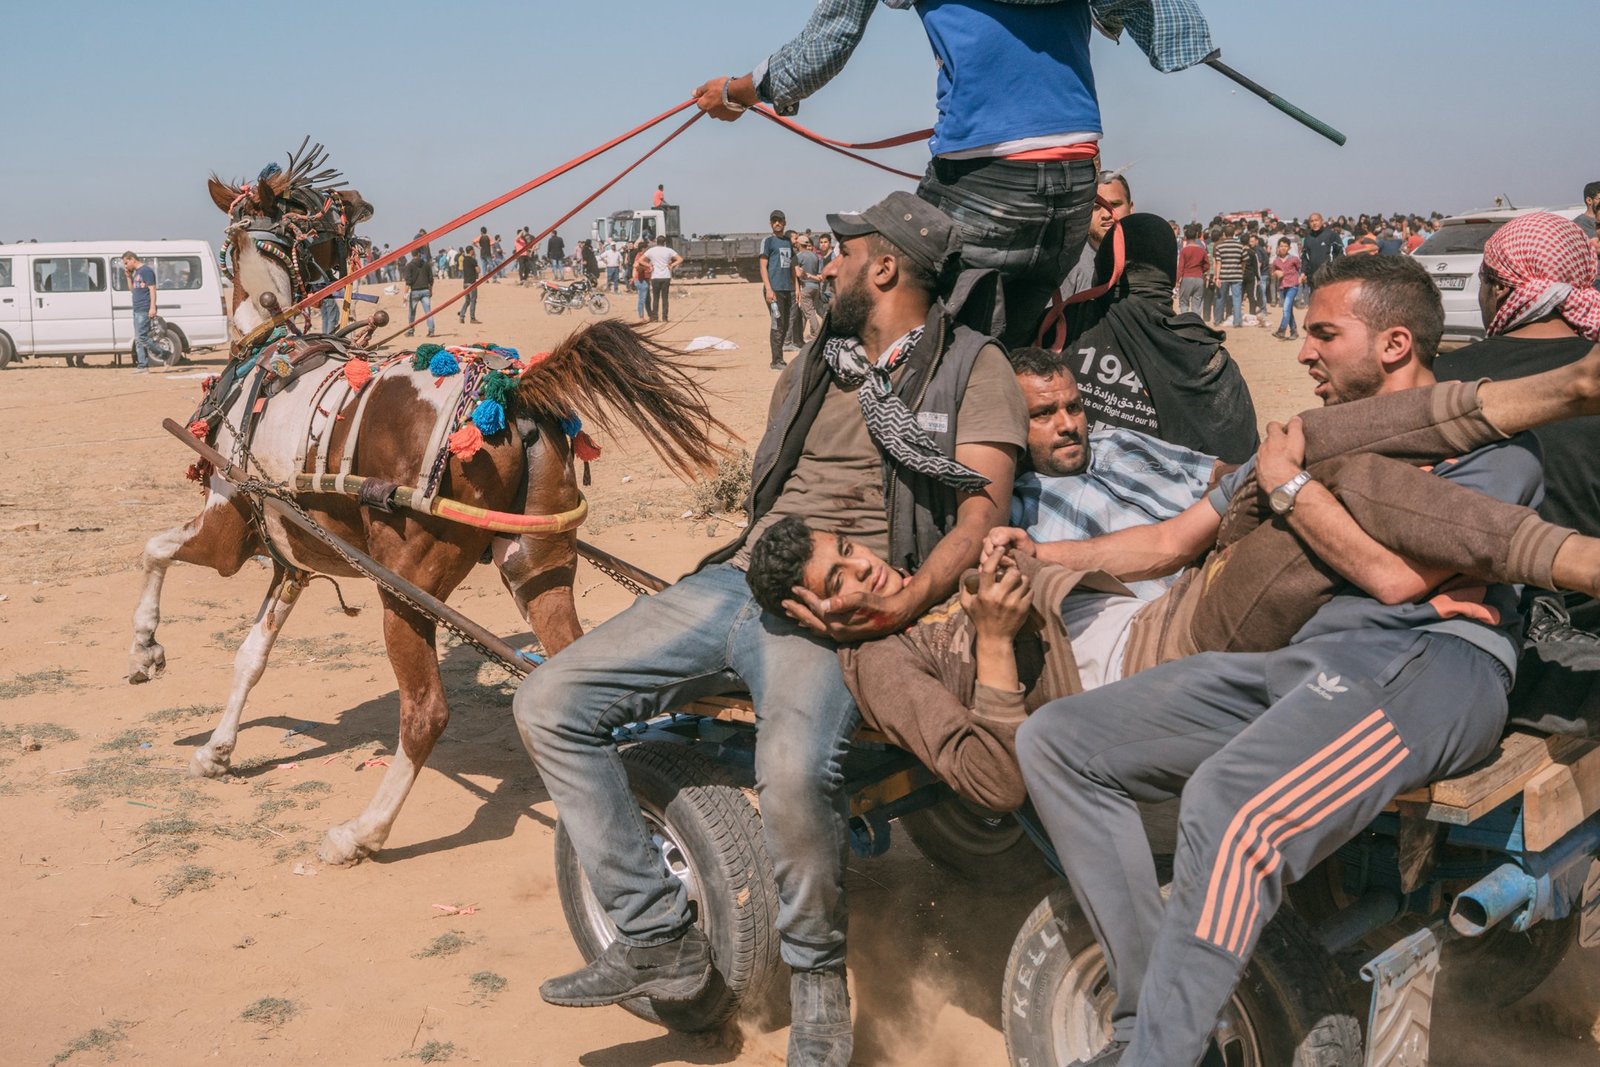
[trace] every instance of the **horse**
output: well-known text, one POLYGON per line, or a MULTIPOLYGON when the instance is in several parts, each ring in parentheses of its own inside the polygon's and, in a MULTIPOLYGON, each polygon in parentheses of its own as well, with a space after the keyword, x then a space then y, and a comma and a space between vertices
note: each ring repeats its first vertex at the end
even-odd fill
MULTIPOLYGON (((583 504, 574 469, 574 442, 562 424, 579 413, 607 433, 624 423, 646 438, 674 471, 686 477, 712 470, 733 433, 711 413, 697 379, 678 353, 615 320, 601 320, 572 334, 516 378, 502 429, 486 434, 471 455, 435 448, 444 403, 441 379, 414 360, 390 359, 357 388, 347 370, 369 354, 317 335, 285 339, 268 350, 334 349, 331 374, 303 373, 275 380, 277 391, 255 417, 254 389, 243 388, 215 416, 214 447, 270 480, 292 486, 297 472, 343 470, 376 484, 405 484, 433 465, 439 493, 471 508, 533 516, 575 513, 583 504), (348 354, 342 392, 328 385, 348 354)), ((150 537, 141 557, 144 584, 134 617, 128 681, 147 682, 165 669, 165 651, 156 639, 163 579, 173 561, 208 567, 227 578, 255 555, 269 554, 274 570, 253 626, 237 651, 229 699, 207 742, 194 753, 188 770, 197 777, 218 777, 228 773, 247 696, 264 672, 272 647, 304 586, 316 575, 349 576, 360 573, 326 543, 288 522, 216 472, 201 468, 205 506, 190 522, 150 537)), ((545 652, 557 653, 582 633, 571 591, 576 564, 576 531, 507 535, 334 492, 308 492, 295 500, 315 522, 430 595, 443 600, 487 553, 545 652)), ((384 642, 400 695, 399 741, 378 789, 361 815, 330 828, 318 853, 329 864, 353 864, 379 850, 450 716, 435 651, 436 621, 380 585, 384 642)), ((255 213, 246 225, 230 222, 226 248, 234 273, 234 326, 246 337, 303 294, 290 266, 261 249, 251 230, 269 217, 255 213)), ((227 203, 237 210, 245 191, 230 187, 227 203)), ((229 367, 264 350, 237 350, 229 367)))

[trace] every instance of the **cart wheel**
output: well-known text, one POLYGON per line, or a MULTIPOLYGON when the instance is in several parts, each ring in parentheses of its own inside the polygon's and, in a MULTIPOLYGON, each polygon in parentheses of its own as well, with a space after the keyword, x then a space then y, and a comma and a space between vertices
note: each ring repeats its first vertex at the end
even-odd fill
POLYGON ((1507 1008, 1532 992, 1551 974, 1575 942, 1581 915, 1576 911, 1561 919, 1540 922, 1526 932, 1517 932, 1505 923, 1494 927, 1479 937, 1451 939, 1442 947, 1438 997, 1442 1003, 1480 1008, 1507 1008))
MULTIPOLYGON (((1345 983, 1329 957, 1294 913, 1282 911, 1265 927, 1255 952, 1219 1022, 1216 1035, 1223 1062, 1232 1067, 1361 1067, 1361 1029, 1345 996, 1345 983)), ((1064 1067, 1096 1054, 1110 1039, 1110 1015, 1115 995, 1102 952, 1082 912, 1064 885, 1050 893, 1031 913, 1015 941, 1006 967, 1002 998, 1007 1048, 1013 1067, 1064 1067)))
POLYGON ((610 306, 608 298, 604 295, 599 293, 594 293, 588 299, 588 306, 591 313, 600 316, 606 315, 609 311, 610 306))
POLYGON ((925 858, 966 882, 998 889, 1020 890, 1029 888, 1054 875, 1040 850, 1027 835, 1016 818, 1009 814, 999 814, 958 797, 899 817, 898 822, 925 858))
MULTIPOLYGON (((693 917, 711 941, 715 971, 709 988, 693 1001, 667 1003, 640 997, 621 1006, 640 1017, 678 1031, 705 1031, 718 1026, 745 1005, 765 1007, 765 999, 781 969, 776 923, 778 895, 762 836, 760 818, 748 795, 719 766, 685 746, 662 742, 642 742, 622 752, 630 785, 669 872, 685 884, 693 917)), ((565 918, 584 959, 593 960, 615 939, 615 926, 594 895, 563 824, 558 824, 556 836, 556 877, 565 918)))

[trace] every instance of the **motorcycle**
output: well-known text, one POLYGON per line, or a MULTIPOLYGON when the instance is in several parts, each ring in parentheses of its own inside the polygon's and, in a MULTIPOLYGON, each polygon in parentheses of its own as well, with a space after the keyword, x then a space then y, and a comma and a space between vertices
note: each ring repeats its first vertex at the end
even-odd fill
POLYGON ((596 315, 606 315, 609 310, 609 301, 605 295, 594 290, 593 286, 586 278, 580 278, 568 285, 558 285, 552 282, 541 280, 542 304, 546 313, 556 315, 568 310, 577 310, 587 307, 590 312, 596 315))

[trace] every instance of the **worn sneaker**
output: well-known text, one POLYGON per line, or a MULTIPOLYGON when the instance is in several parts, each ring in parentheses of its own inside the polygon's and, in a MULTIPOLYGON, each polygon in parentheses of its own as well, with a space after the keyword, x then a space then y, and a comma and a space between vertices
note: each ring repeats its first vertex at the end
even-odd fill
POLYGON ((769 363, 769 369, 781 371, 787 366, 786 362, 782 360, 776 360, 769 363))
POLYGON ((787 1060, 788 1067, 848 1067, 853 1050, 853 1037, 848 993, 844 967, 810 970, 795 970, 791 978, 791 1024, 787 1060))
POLYGON ((540 986, 540 998, 553 1005, 578 1007, 610 1005, 643 996, 665 1001, 688 1001, 699 995, 709 984, 713 970, 709 942, 700 928, 691 926, 683 936, 659 945, 644 947, 631 946, 615 940, 592 962, 575 972, 548 980, 540 986))

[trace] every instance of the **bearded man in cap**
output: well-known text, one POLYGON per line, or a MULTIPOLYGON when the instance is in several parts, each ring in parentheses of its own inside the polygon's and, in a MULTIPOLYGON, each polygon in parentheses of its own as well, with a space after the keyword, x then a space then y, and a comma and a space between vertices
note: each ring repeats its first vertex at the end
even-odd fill
POLYGON ((663 1001, 691 1001, 706 991, 718 962, 691 914, 684 885, 666 872, 628 787, 612 731, 697 698, 749 689, 758 716, 755 779, 780 898, 778 922, 783 960, 793 969, 789 1064, 845 1066, 851 1057, 852 1035, 844 973, 846 916, 843 889, 848 809, 840 763, 859 718, 835 654, 835 644, 893 633, 951 595, 960 574, 976 562, 984 535, 1008 512, 1015 462, 1026 439, 1026 411, 1012 372, 999 345, 954 320, 955 311, 935 295, 959 240, 953 220, 924 201, 899 191, 864 212, 829 216, 841 253, 824 271, 837 293, 827 325, 779 379, 753 466, 748 528, 690 575, 585 635, 530 675, 515 697, 516 720, 598 900, 617 927, 617 939, 591 965, 543 984, 540 996, 558 1006, 597 1006, 647 996, 663 1001), (788 514, 818 518, 916 575, 891 595, 872 590, 828 604, 800 589, 783 614, 760 608, 745 580, 750 548, 763 531, 788 514))

